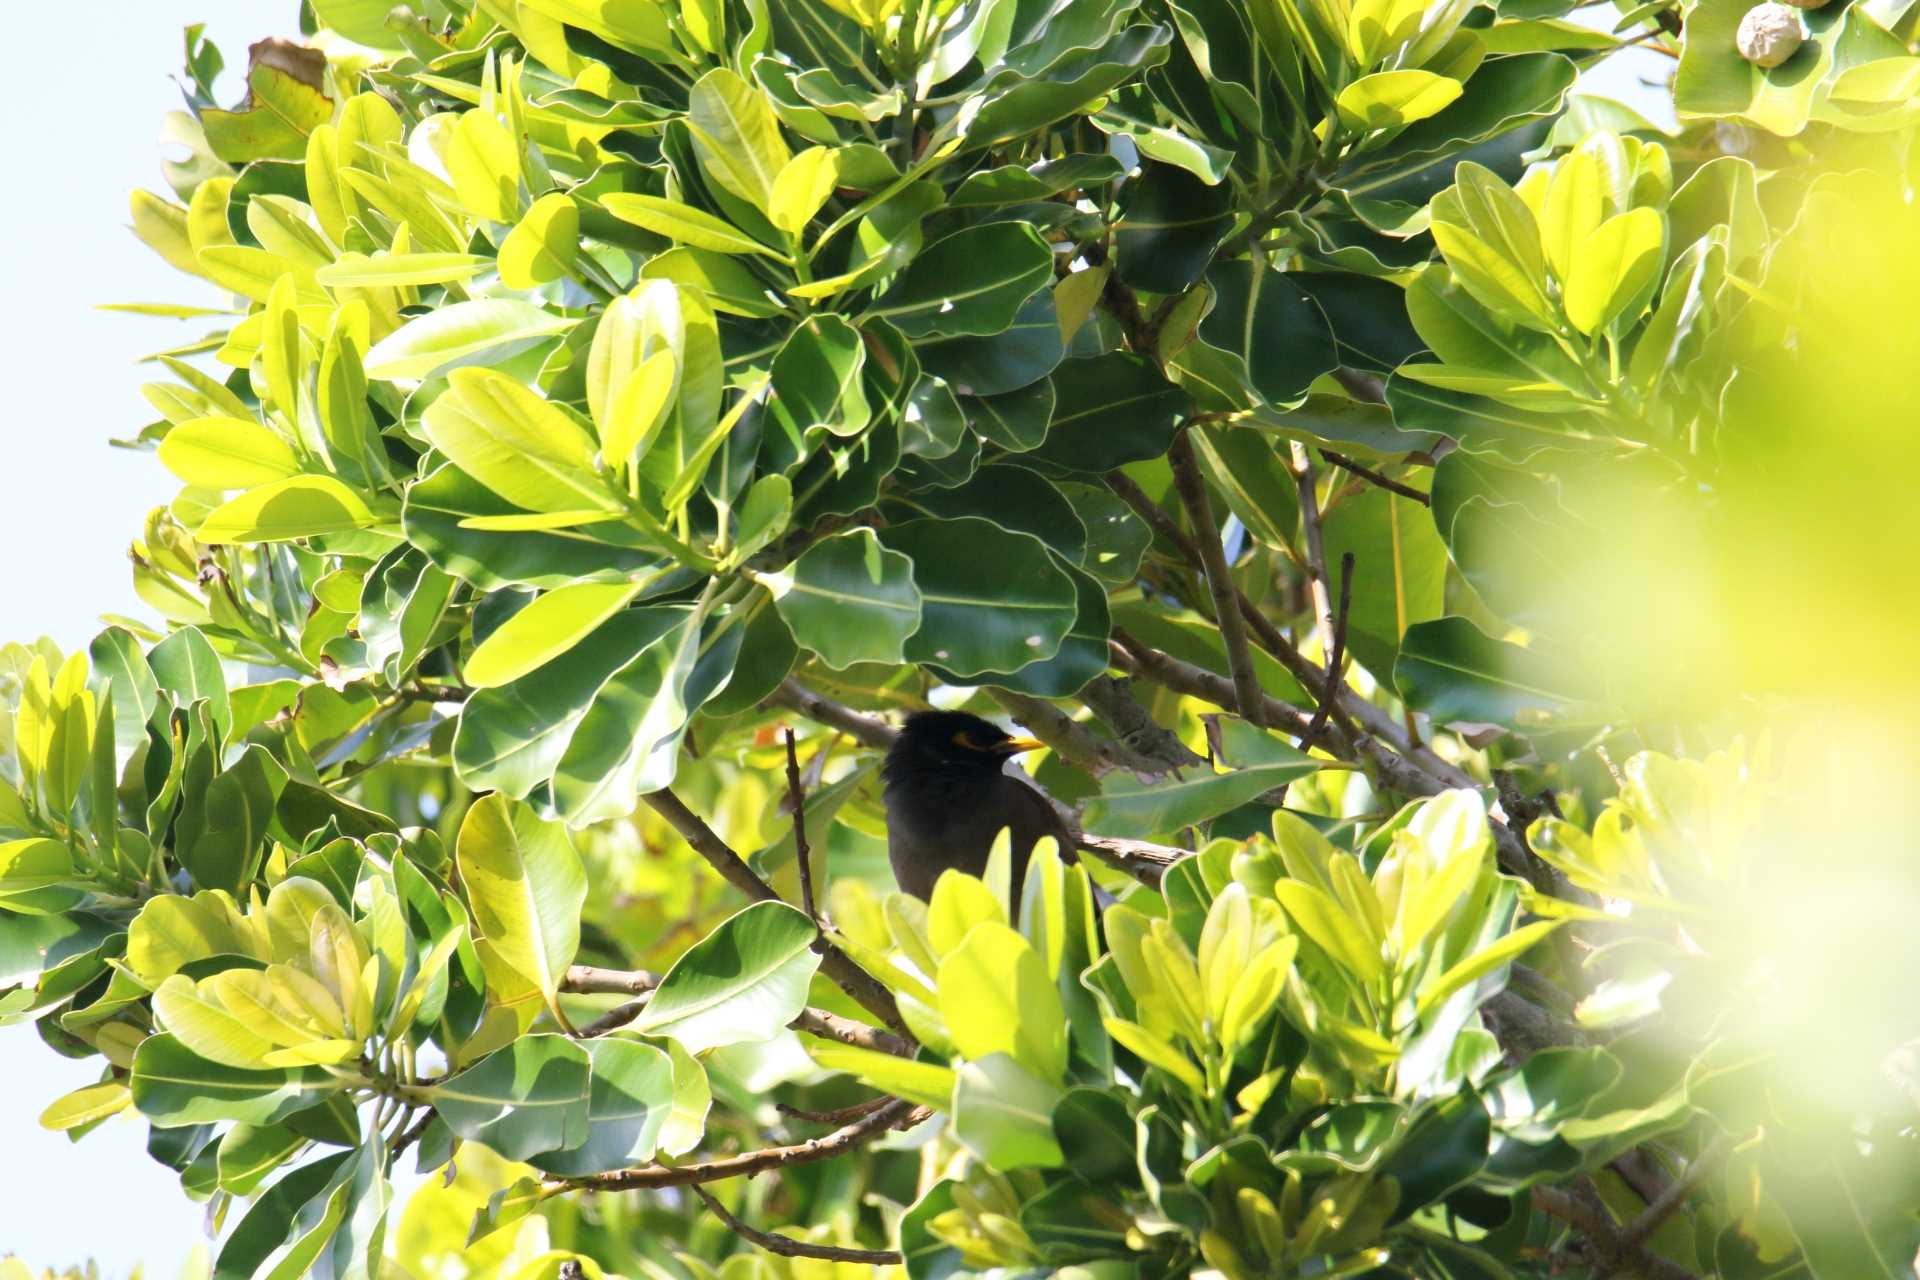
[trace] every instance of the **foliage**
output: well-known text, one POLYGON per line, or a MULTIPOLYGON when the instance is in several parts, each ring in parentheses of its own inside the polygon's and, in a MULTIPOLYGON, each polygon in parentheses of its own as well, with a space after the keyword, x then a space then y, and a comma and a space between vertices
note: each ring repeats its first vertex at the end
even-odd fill
POLYGON ((1792 60, 1763 72, 1732 49, 1744 4, 1622 5, 1611 31, 1570 19, 1570 0, 682 0, 307 0, 302 34, 250 50, 243 103, 214 103, 221 52, 191 28, 172 196, 134 193, 133 231, 168 263, 232 296, 228 310, 130 303, 203 330, 154 358, 153 422, 131 436, 183 485, 133 543, 134 585, 159 622, 116 619, 80 654, 41 641, 0 650, 0 1012, 101 1073, 41 1116, 74 1137, 132 1115, 215 1233, 212 1276, 815 1277, 828 1271, 1114 1277, 1908 1276, 1920 1251, 1910 838, 1911 615, 1911 504, 1858 472, 1913 473, 1904 317, 1914 295, 1914 17, 1903 3, 1832 0, 1792 60), (899 712, 938 704, 1007 714, 1048 744, 1034 777, 1079 825, 1076 845, 942 879, 927 903, 892 890, 875 766, 899 712), (1675 56, 1673 131, 1571 88, 1581 67, 1642 42, 1675 56))

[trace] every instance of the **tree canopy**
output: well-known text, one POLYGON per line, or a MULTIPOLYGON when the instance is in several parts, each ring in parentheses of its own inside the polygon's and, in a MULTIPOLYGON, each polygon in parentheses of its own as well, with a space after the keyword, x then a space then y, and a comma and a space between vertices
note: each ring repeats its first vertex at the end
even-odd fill
POLYGON ((805 1280, 820 1276, 1162 1278, 1897 1280, 1920 1258, 1920 877, 1914 860, 1915 334, 1920 12, 1909 0, 1650 0, 419 0, 308 0, 246 57, 244 101, 218 105, 222 50, 190 27, 166 193, 134 192, 133 232, 232 305, 124 304, 195 335, 152 356, 151 423, 121 432, 182 482, 132 543, 144 619, 113 618, 82 653, 41 641, 0 648, 0 1012, 100 1077, 63 1098, 9 1101, 73 1136, 131 1117, 211 1232, 210 1275, 805 1280), (905 711, 967 707, 1042 740, 1031 774, 1074 837, 910 898, 891 881, 877 766, 905 711), (1674 127, 1573 87, 1579 70, 1634 45, 1669 57, 1674 127))

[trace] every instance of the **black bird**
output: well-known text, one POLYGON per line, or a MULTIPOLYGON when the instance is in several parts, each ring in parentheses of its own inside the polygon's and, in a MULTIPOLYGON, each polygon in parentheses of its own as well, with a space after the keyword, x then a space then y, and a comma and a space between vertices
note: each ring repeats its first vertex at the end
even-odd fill
POLYGON ((1013 898, 1017 901, 1032 847, 1042 836, 1054 836, 1064 857, 1070 855, 1072 840, 1048 801, 1036 790, 1003 771, 1011 756, 1043 745, 1035 740, 1014 738, 990 722, 968 713, 937 711, 911 714, 888 752, 882 770, 890 862, 901 890, 928 900, 941 873, 950 868, 982 876, 994 841, 1002 827, 1011 829, 1013 898))

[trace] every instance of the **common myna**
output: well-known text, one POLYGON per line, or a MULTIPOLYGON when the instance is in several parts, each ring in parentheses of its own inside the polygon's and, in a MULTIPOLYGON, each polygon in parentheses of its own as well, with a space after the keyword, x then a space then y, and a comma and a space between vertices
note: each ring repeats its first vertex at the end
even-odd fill
POLYGON ((987 720, 962 712, 935 711, 912 714, 889 750, 882 769, 890 862, 901 890, 928 900, 941 873, 950 868, 982 876, 994 841, 1002 827, 1011 830, 1013 896, 1017 900, 1032 847, 1042 836, 1054 836, 1064 856, 1072 849, 1071 838, 1045 797, 1003 769, 1010 757, 1042 745, 1034 740, 1014 738, 987 720))

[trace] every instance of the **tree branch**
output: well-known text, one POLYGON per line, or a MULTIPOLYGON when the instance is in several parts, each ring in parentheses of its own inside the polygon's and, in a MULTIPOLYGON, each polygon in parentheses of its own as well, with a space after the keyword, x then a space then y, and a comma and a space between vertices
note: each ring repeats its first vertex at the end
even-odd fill
POLYGON ((657 1164, 628 1170, 554 1181, 555 1189, 576 1188, 615 1190, 688 1186, 828 1160, 874 1140, 892 1128, 910 1128, 931 1117, 932 1111, 897 1098, 866 1116, 819 1138, 787 1146, 768 1148, 702 1163, 674 1166, 657 1164))
POLYGON ((1323 652, 1330 654, 1333 647, 1335 622, 1325 557, 1315 471, 1304 442, 1290 441, 1292 469, 1297 488, 1303 529, 1310 591, 1323 652))
POLYGON ((1641 1242, 1627 1242, 1623 1231, 1616 1223, 1584 1179, 1570 1191, 1538 1184, 1530 1192, 1534 1208, 1571 1226, 1582 1235, 1586 1260, 1597 1265, 1605 1275, 1618 1270, 1650 1280, 1697 1280, 1695 1273, 1645 1249, 1641 1242))
POLYGON ((651 992, 659 984, 660 976, 644 971, 615 970, 583 965, 569 966, 563 977, 560 990, 575 994, 617 994, 644 995, 651 992))
POLYGON ((1350 551, 1342 556, 1342 569, 1338 605, 1334 624, 1332 645, 1328 656, 1326 676, 1319 704, 1308 726, 1307 740, 1316 739, 1323 732, 1338 702, 1338 692, 1344 685, 1343 661, 1351 598, 1352 579, 1355 559, 1350 551))
POLYGON ((1673 1214, 1706 1176, 1717 1166, 1730 1144, 1728 1137, 1722 1134, 1717 1136, 1688 1166, 1680 1176, 1674 1179, 1620 1235, 1620 1242, 1624 1247, 1638 1248, 1673 1214))
POLYGON ((1343 454, 1320 447, 1319 452, 1326 461, 1365 479, 1377 487, 1411 499, 1424 506, 1431 506, 1431 499, 1429 494, 1398 481, 1394 480, 1375 470, 1361 464, 1343 454))
POLYGON ((1018 692, 990 687, 987 692, 1004 710, 1068 764, 1096 778, 1118 770, 1153 770, 1151 765, 1128 751, 1122 743, 1099 736, 1050 703, 1018 692))
MULTIPOLYGON (((1175 691, 1199 697, 1224 709, 1234 710, 1239 692, 1230 679, 1181 660, 1145 644, 1120 627, 1114 627, 1110 644, 1110 655, 1115 665, 1175 691)), ((1260 719, 1256 721, 1297 736, 1303 736, 1310 720, 1305 712, 1262 693, 1258 695, 1260 719)))
POLYGON ((1134 697, 1128 678, 1103 675, 1090 682, 1076 695, 1109 729, 1126 749, 1144 763, 1145 767, 1136 771, 1162 773, 1189 767, 1206 766, 1206 760, 1188 748, 1175 733, 1158 723, 1134 697))
POLYGON ((792 811, 796 853, 803 911, 818 925, 820 918, 816 904, 812 874, 811 853, 805 826, 805 793, 797 763, 795 737, 790 727, 784 733, 789 804, 792 811))
POLYGON ((1224 645, 1239 715, 1256 725, 1265 725, 1263 693, 1254 672, 1238 596, 1188 430, 1179 431, 1167 453, 1177 490, 1187 512, 1202 569, 1213 600, 1215 616, 1224 645))
MULTIPOLYGON (((669 789, 643 795, 643 800, 664 818, 727 881, 753 901, 779 901, 783 900, 701 819, 683 804, 669 789)), ((823 936, 818 936, 813 946, 821 957, 821 969, 853 999, 882 1020, 889 1029, 906 1041, 915 1042, 901 1017, 895 999, 888 989, 823 936)))
POLYGON ((896 1265, 904 1262, 901 1253, 889 1250, 872 1250, 813 1244, 750 1227, 730 1212, 702 1186, 694 1184, 692 1189, 710 1211, 736 1234, 767 1252, 786 1257, 799 1257, 860 1264, 883 1265, 896 1265))
POLYGON ((768 698, 769 702, 783 706, 819 723, 841 730, 869 747, 883 751, 892 745, 899 731, 882 719, 858 711, 807 688, 790 677, 768 698))

